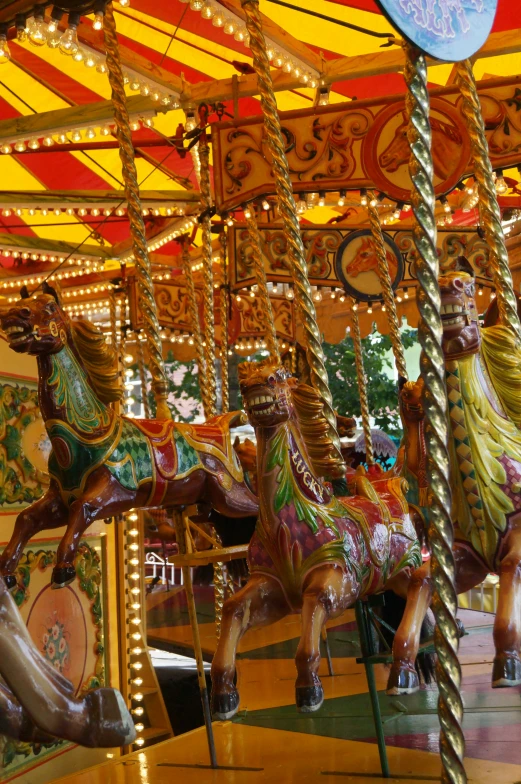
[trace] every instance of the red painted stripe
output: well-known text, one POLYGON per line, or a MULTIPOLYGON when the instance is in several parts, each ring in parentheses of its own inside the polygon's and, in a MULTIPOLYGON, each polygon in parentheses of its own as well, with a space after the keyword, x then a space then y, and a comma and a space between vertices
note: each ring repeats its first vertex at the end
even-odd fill
MULTIPOLYGON (((13 61, 23 66, 49 85, 64 95, 73 104, 84 104, 101 101, 100 96, 71 77, 65 72, 58 69, 31 51, 23 48, 13 41, 9 43, 13 61)), ((81 80, 81 65, 75 63, 70 69, 72 73, 76 73, 81 80)), ((64 68, 67 70, 71 61, 64 58, 64 68)), ((30 95, 25 98, 30 105, 30 95)))

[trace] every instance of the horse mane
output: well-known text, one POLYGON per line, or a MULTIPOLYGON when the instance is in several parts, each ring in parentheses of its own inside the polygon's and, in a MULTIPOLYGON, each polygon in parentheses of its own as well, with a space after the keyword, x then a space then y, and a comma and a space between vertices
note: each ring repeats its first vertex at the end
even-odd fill
POLYGON ((499 324, 481 330, 481 350, 494 388, 508 417, 514 422, 517 428, 521 430, 521 350, 518 345, 515 335, 510 328, 499 324))
POLYGON ((121 400, 123 391, 120 382, 117 353, 113 347, 107 344, 103 332, 88 320, 82 319, 75 321, 71 321, 71 330, 75 346, 84 365, 95 393, 103 403, 107 403, 121 400))
POLYGON ((308 454, 314 470, 318 476, 328 475, 337 464, 335 457, 335 447, 329 435, 329 425, 323 413, 323 402, 315 389, 307 384, 300 384, 291 388, 291 395, 301 434, 307 449, 308 454))

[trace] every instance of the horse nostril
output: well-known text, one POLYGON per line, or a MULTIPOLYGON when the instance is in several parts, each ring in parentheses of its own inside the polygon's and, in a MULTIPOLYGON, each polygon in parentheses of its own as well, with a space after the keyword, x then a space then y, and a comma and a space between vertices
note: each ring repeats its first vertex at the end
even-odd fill
POLYGON ((31 312, 29 308, 22 308, 18 311, 18 315, 22 317, 27 319, 31 317, 31 312))

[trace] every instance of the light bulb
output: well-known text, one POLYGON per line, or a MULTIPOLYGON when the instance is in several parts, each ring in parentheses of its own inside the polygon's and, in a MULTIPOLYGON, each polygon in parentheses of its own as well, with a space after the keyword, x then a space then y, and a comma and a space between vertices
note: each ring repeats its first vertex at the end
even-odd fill
POLYGON ((9 47, 7 41, 7 36, 3 33, 0 37, 0 64, 8 63, 11 59, 11 55, 9 47))
POLYGON ((143 83, 140 87, 140 94, 146 97, 150 94, 150 87, 147 83, 143 83))
POLYGON ((49 147, 54 145, 54 139, 51 137, 53 136, 45 136, 43 140, 43 145, 49 147))
POLYGON ((285 295, 288 300, 293 300, 294 298, 294 292, 293 288, 289 287, 286 291, 286 293, 285 295))
POLYGON ((244 42, 246 39, 248 34, 246 28, 240 27, 236 30, 234 37, 235 40, 239 42, 244 42))
POLYGON ((134 742, 134 744, 140 747, 144 745, 145 741, 142 737, 138 737, 134 742))
POLYGON ((111 127, 108 125, 106 125, 100 128, 100 134, 104 136, 108 136, 111 135, 111 127))
POLYGON ((19 152, 23 152, 26 150, 26 146, 24 141, 20 140, 19 142, 18 140, 14 146, 15 151, 19 152))
POLYGON ((322 294, 320 290, 318 290, 314 293, 313 298, 315 302, 320 302, 322 299, 322 294))
POLYGON ((346 192, 344 191, 340 191, 338 202, 338 206, 343 207, 345 204, 346 192))
POLYGON ((103 11, 96 11, 93 23, 93 29, 98 30, 102 30, 103 28, 103 15, 104 17, 103 11))
POLYGON ((362 189, 360 193, 360 202, 361 206, 366 207, 368 203, 368 199, 366 190, 362 189))
POLYGON ((120 3, 121 7, 129 7, 130 5, 130 0, 119 0, 119 5, 120 3))
POLYGON ((190 8, 195 11, 201 11, 204 5, 204 0, 190 0, 190 8))
POLYGON ((77 129, 71 132, 71 140, 74 142, 81 142, 82 138, 81 131, 77 129))
POLYGON ((84 51, 80 48, 78 47, 72 54, 72 59, 76 62, 82 62, 84 59, 85 55, 84 51))
POLYGON ((96 71, 101 74, 103 74, 107 73, 108 69, 106 63, 102 60, 97 63, 96 67, 96 71))
POLYGON ((28 26, 29 30, 28 36, 31 43, 36 46, 43 46, 47 40, 47 26, 41 13, 38 13, 33 20, 28 26))
POLYGON ((63 133, 58 134, 57 140, 59 144, 66 144, 68 141, 67 135, 66 134, 62 132, 63 133))
POLYGON ((214 15, 216 11, 213 5, 209 2, 205 2, 201 10, 201 15, 204 19, 211 20, 214 15))
POLYGON ((138 677, 134 679, 133 678, 132 683, 139 687, 142 686, 143 682, 143 678, 139 677, 138 677))
POLYGON ((54 31, 48 30, 47 42, 48 48, 55 49, 59 47, 61 43, 62 34, 60 32, 57 27, 54 31))
POLYGON ((87 129, 85 135, 87 139, 94 139, 96 136, 96 132, 94 128, 91 127, 87 129))
POLYGON ((132 712, 133 714, 139 717, 141 717, 144 713, 144 708, 140 706, 139 706, 132 710, 132 712))
POLYGON ((325 206, 325 195, 324 193, 320 193, 319 197, 318 206, 323 207, 325 206))
POLYGON ((139 692, 133 695, 132 696, 133 699, 139 702, 143 700, 143 694, 139 692))
POLYGON ((142 732, 144 729, 144 724, 142 723, 138 723, 134 725, 137 732, 142 732))
POLYGON ((509 188, 506 182, 501 174, 495 179, 495 185, 496 193, 501 195, 507 192, 509 188))
POLYGON ((1 154, 10 154, 12 151, 12 147, 8 144, 4 144, 0 147, 0 151, 3 153, 1 154))
POLYGON ((216 11, 212 19, 212 23, 215 27, 219 28, 223 27, 223 26, 225 22, 225 18, 224 14, 220 11, 216 11))
POLYGON ((85 67, 90 68, 92 68, 96 66, 98 61, 96 57, 92 54, 88 52, 83 52, 84 56, 84 63, 85 67))
POLYGON ((141 655, 143 651, 142 648, 138 647, 135 647, 131 649, 131 653, 134 655, 141 655))
POLYGON ((224 27, 223 25, 223 30, 225 34, 232 35, 235 33, 236 29, 236 25, 234 21, 234 20, 228 18, 225 22, 224 27))
POLYGON ((77 29, 77 25, 69 21, 69 25, 66 31, 61 36, 59 48, 61 53, 65 55, 73 55, 78 50, 77 29))

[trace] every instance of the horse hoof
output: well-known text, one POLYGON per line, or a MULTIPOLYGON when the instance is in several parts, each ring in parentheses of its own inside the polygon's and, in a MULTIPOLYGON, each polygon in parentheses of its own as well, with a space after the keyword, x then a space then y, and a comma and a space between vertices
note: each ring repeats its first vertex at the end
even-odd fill
POLYGON ((387 695, 392 696, 412 694, 418 691, 420 687, 419 677, 414 667, 407 665, 393 665, 390 672, 386 692, 387 695))
POLYGON ((17 585, 17 580, 15 575, 11 574, 7 574, 3 576, 4 582, 9 591, 12 591, 17 585))
POLYGON ((322 686, 319 684, 314 686, 304 687, 296 687, 296 704, 297 710, 301 713, 307 713, 314 712, 320 709, 324 701, 324 695, 322 686))
POLYGON ((212 715, 216 720, 220 720, 222 721, 231 719, 238 711, 239 705, 239 694, 237 690, 233 690, 232 692, 221 694, 213 693, 212 698, 212 715))
POLYGON ((82 743, 94 748, 108 748, 132 744, 135 739, 136 732, 133 720, 120 692, 115 689, 102 687, 88 692, 85 697, 88 705, 89 726, 90 730, 82 743))
POLYGON ((456 618, 456 624, 458 632, 458 636, 461 640, 466 634, 466 632, 465 627, 462 621, 458 618, 456 618))
POLYGON ((73 582, 76 576, 76 572, 74 566, 57 566, 53 569, 51 581, 51 587, 54 589, 59 589, 65 587, 73 582))
POLYGON ((511 654, 504 654, 495 657, 493 664, 492 687, 497 688, 509 687, 521 685, 521 661, 519 656, 511 654))

